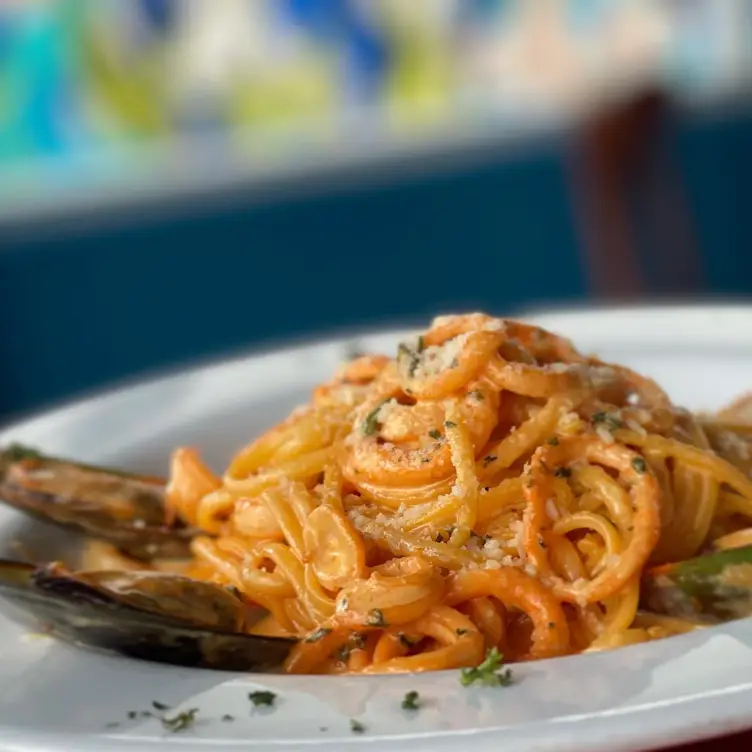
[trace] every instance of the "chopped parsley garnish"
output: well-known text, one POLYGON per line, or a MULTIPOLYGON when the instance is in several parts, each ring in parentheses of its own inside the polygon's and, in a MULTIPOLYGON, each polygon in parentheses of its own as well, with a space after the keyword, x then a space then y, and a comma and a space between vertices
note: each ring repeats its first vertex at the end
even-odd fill
POLYGON ((376 433, 380 424, 378 418, 378 414, 381 409, 387 400, 384 400, 376 407, 368 413, 363 422, 362 427, 362 431, 364 435, 372 435, 376 433))
POLYGON ((554 629, 556 625, 555 624, 554 622, 548 622, 548 629, 554 629))
POLYGON ((221 720, 224 722, 232 722, 235 720, 234 716, 233 716, 229 714, 226 714, 222 716, 221 720))
POLYGON ((356 719, 350 719, 350 726, 352 733, 365 733, 366 729, 365 725, 356 719))
POLYGON ((483 460, 484 469, 486 467, 497 459, 497 455, 488 454, 490 455, 485 456, 483 460))
POLYGON ((643 457, 636 457, 632 460, 631 464, 634 470, 643 475, 647 470, 647 463, 643 457))
POLYGON ((457 427, 457 425, 455 422, 447 420, 444 424, 446 428, 452 429, 457 427))
POLYGON ((397 634, 401 644, 405 647, 409 649, 415 646, 421 639, 412 639, 402 632, 397 634))
POLYGON ((433 439, 435 440, 439 440, 443 437, 440 431, 436 429, 433 429, 428 432, 428 436, 433 439))
POLYGON ((366 644, 365 638, 363 634, 359 632, 353 632, 350 636, 348 641, 342 645, 335 651, 334 656, 343 662, 347 662, 349 659, 352 652, 359 649, 361 650, 365 648, 366 644))
POLYGON ((503 664, 503 656, 495 646, 488 650, 485 658, 478 666, 470 668, 465 668, 461 670, 460 682, 464 686, 469 686, 477 682, 489 687, 505 687, 510 685, 513 680, 511 670, 507 669, 503 671, 500 670, 503 664))
POLYGON ((369 613, 367 623, 368 626, 381 627, 387 626, 384 616, 382 611, 378 609, 372 609, 369 613))
POLYGON ((309 634, 305 637, 304 642, 307 643, 312 643, 316 642, 320 640, 332 632, 332 628, 320 627, 309 634))
POLYGON ((267 706, 271 708, 274 704, 276 699, 276 694, 270 691, 260 690, 249 693, 248 697, 255 707, 267 706))
POLYGON ((128 719, 132 720, 138 717, 138 712, 133 710, 130 711, 128 711, 127 715, 128 719))
POLYGON ((462 636, 470 632, 470 630, 466 628, 457 628, 455 633, 459 636, 462 636))
POLYGON ((418 691, 408 691, 405 695, 402 701, 401 705, 401 709, 415 711, 420 708, 420 697, 418 691))
POLYGON ((553 437, 547 440, 547 444, 551 446, 558 446, 560 442, 558 438, 557 437, 553 437))
POLYGON ((602 424, 602 425, 609 430, 615 430, 623 427, 623 422, 615 416, 606 412, 598 412, 593 415, 591 420, 594 425, 602 424))
POLYGON ((571 477, 572 473, 571 469, 567 467, 560 467, 555 470, 554 476, 560 478, 567 478, 571 477))
POLYGON ((484 399, 484 395, 482 391, 478 390, 473 390, 471 393, 474 398, 478 401, 483 401, 484 399))
POLYGON ((161 711, 165 711, 170 709, 170 706, 166 704, 156 701, 152 701, 152 705, 156 710, 161 711))
POLYGON ((181 731, 192 726, 195 722, 198 709, 196 708, 192 708, 186 711, 182 711, 170 718, 162 716, 161 721, 164 728, 174 733, 181 731))
POLYGON ((401 342, 398 346, 398 360, 402 358, 406 361, 407 367, 407 373, 409 377, 413 376, 420 362, 420 354, 425 348, 424 338, 419 335, 417 342, 416 348, 412 349, 409 345, 401 342))
POLYGON ((333 656, 344 663, 346 663, 349 659, 354 647, 346 643, 341 646, 334 652, 333 656))
POLYGON ((6 448, 3 453, 10 461, 20 461, 26 459, 43 459, 43 455, 36 449, 17 443, 13 443, 6 448))

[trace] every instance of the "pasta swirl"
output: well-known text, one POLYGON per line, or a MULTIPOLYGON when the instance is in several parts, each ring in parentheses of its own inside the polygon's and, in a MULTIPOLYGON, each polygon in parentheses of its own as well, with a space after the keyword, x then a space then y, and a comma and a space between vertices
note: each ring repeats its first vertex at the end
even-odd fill
POLYGON ((722 550, 752 542, 752 461, 748 398, 716 416, 696 416, 676 407, 650 378, 579 353, 570 341, 537 327, 478 314, 438 317, 424 334, 400 345, 395 358, 378 355, 361 356, 342 367, 330 382, 315 388, 310 403, 236 453, 221 479, 204 466, 195 450, 181 447, 173 454, 168 494, 169 512, 206 533, 194 540, 189 575, 236 587, 250 604, 261 606, 267 614, 249 628, 254 633, 299 637, 284 668, 291 673, 386 673, 436 670, 476 664, 492 646, 513 660, 528 660, 620 646, 690 630, 694 626, 681 619, 640 611, 642 578, 647 567, 689 558, 710 547, 722 550))

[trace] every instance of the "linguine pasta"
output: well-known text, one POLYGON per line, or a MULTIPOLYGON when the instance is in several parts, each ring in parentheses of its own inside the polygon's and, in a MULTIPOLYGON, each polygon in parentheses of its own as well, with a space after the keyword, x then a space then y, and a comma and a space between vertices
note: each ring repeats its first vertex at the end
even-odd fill
POLYGON ((677 408, 654 382, 628 369, 581 355, 569 341, 537 327, 477 314, 438 317, 424 334, 400 345, 395 358, 374 355, 356 358, 313 392, 311 402, 239 451, 222 477, 215 477, 191 447, 173 453, 167 497, 170 512, 206 532, 194 540, 188 575, 234 587, 267 614, 250 628, 251 633, 300 637, 284 668, 291 673, 382 673, 435 670, 476 665, 493 646, 511 661, 537 659, 646 641, 691 630, 694 623, 640 611, 640 578, 646 567, 689 559, 714 541, 752 540, 752 482, 745 403, 711 418, 677 408))

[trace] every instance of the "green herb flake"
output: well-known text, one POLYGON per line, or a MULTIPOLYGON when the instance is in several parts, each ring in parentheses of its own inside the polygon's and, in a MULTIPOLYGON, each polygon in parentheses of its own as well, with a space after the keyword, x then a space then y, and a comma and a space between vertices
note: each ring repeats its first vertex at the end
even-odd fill
POLYGON ((161 720, 163 727, 173 733, 179 732, 191 727, 195 722, 198 708, 192 708, 188 710, 180 712, 172 717, 162 717, 161 720))
POLYGON ((457 628, 455 633, 459 636, 462 636, 470 632, 470 630, 466 628, 457 628))
POLYGON ((379 627, 383 627, 387 626, 384 616, 382 611, 378 609, 372 609, 369 613, 367 623, 368 626, 379 627))
POLYGON ((428 436, 433 439, 439 441, 442 437, 442 435, 440 431, 436 429, 433 429, 428 432, 428 436))
POLYGON ((554 629, 556 625, 555 624, 554 622, 548 622, 548 629, 554 629))
POLYGON ((417 343, 416 349, 413 349, 405 343, 398 344, 398 360, 403 360, 406 364, 406 370, 409 377, 413 377, 417 369, 420 362, 420 354, 424 349, 424 342, 423 337, 419 337, 417 343))
POLYGON ((408 691, 405 695, 401 703, 401 708, 405 710, 416 711, 420 708, 420 697, 418 691, 408 691))
POLYGON ((415 646, 420 640, 416 640, 412 639, 402 632, 398 632, 398 638, 401 644, 405 647, 409 649, 415 646))
POLYGON ((224 722, 234 722, 235 718, 231 715, 230 714, 226 714, 222 716, 221 720, 224 722))
POLYGON ((591 422, 595 425, 601 424, 609 430, 616 430, 623 427, 623 422, 615 416, 606 412, 599 412, 592 415, 591 422))
POLYGON ((508 687, 513 681, 512 674, 510 669, 500 670, 503 664, 503 656, 495 646, 488 650, 485 658, 478 666, 470 668, 465 668, 461 670, 460 681, 463 686, 469 686, 479 681, 483 686, 492 687, 508 687))
POLYGON ((491 464, 493 462, 497 459, 496 455, 489 454, 483 458, 483 464, 484 468, 491 464))
POLYGON ((132 710, 127 712, 127 718, 131 720, 136 719, 138 715, 137 711, 132 710))
POLYGON ((457 424, 455 422, 446 420, 448 421, 445 421, 444 426, 449 429, 457 428, 457 424))
POLYGON ((558 446, 560 442, 558 438, 557 437, 553 437, 547 440, 547 444, 551 446, 558 446))
POLYGON ((345 663, 349 660, 353 647, 347 644, 344 644, 334 652, 333 656, 337 659, 344 663, 345 663))
POLYGON ((566 467, 558 467, 554 473, 555 477, 560 478, 567 478, 571 477, 572 473, 571 469, 566 467))
POLYGON ((367 414, 362 424, 362 434, 369 436, 375 434, 378 429, 380 424, 378 418, 378 414, 382 407, 389 400, 385 400, 367 414))
POLYGON ((352 732, 360 734, 366 731, 365 725, 356 719, 350 719, 350 727, 352 732))
POLYGON ((332 632, 332 628, 320 627, 307 635, 303 641, 306 643, 313 643, 319 641, 332 632))
POLYGON ((274 705, 276 698, 276 694, 270 691, 260 690, 249 693, 248 697, 255 707, 260 707, 264 706, 271 707, 274 705))
POLYGON ((476 401, 483 401, 484 399, 484 395, 482 391, 475 389, 477 390, 473 390, 470 394, 474 397, 476 401))
POLYGON ((165 711, 170 710, 170 706, 166 704, 156 701, 152 701, 152 707, 159 711, 165 711))
POLYGON ((45 458, 37 449, 17 443, 11 443, 2 453, 9 460, 15 462, 30 459, 40 460, 45 458))
POLYGON ((647 463, 643 457, 635 457, 631 463, 632 468, 638 473, 643 474, 647 471, 647 463))

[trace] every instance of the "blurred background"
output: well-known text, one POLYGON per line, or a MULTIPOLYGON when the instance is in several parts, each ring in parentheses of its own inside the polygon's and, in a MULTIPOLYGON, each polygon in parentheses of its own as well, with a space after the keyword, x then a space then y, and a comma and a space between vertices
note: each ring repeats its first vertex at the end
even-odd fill
POLYGON ((534 307, 602 302, 749 297, 752 290, 752 3, 746 0, 95 0, 0 0, 0 420, 136 375, 236 349, 336 331, 408 321, 459 308, 515 314, 534 307))

